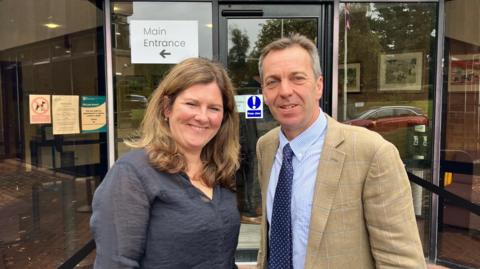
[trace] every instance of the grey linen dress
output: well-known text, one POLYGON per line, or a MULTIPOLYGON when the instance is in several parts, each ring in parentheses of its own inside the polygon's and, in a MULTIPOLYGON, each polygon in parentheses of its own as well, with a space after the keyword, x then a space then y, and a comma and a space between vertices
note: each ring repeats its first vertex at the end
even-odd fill
POLYGON ((214 188, 212 201, 192 185, 185 174, 170 174, 161 172, 150 166, 144 150, 134 150, 121 157, 110 170, 96 191, 93 200, 93 212, 90 222, 93 235, 97 245, 96 252, 95 269, 146 268, 170 268, 174 269, 191 268, 205 269, 224 268, 235 268, 234 257, 239 235, 240 220, 235 193, 218 185, 214 188))

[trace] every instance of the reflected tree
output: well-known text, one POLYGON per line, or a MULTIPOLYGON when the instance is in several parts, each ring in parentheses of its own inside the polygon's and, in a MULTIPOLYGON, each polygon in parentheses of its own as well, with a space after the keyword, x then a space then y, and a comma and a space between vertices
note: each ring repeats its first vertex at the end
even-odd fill
MULTIPOLYGON (((339 64, 344 64, 344 45, 346 35, 347 47, 347 63, 361 63, 361 95, 351 95, 350 99, 369 100, 373 103, 376 99, 381 103, 394 103, 398 104, 403 100, 409 100, 404 96, 412 93, 398 94, 378 94, 379 55, 386 53, 402 53, 423 51, 425 68, 429 69, 431 55, 434 50, 435 40, 435 25, 436 11, 433 5, 426 3, 384 3, 378 4, 350 3, 350 28, 345 36, 344 12, 341 12, 340 21, 340 36, 339 64)), ((340 90, 343 87, 339 81, 340 90)), ((420 96, 416 98, 425 98, 420 96)), ((340 91, 340 99, 342 91, 340 91)))
MULTIPOLYGON (((341 12, 340 23, 339 48, 339 64, 341 65, 345 63, 344 56, 347 52, 347 63, 360 63, 361 71, 360 86, 362 93, 362 98, 375 98, 376 90, 374 93, 364 89, 372 89, 376 87, 377 81, 377 75, 376 71, 378 66, 377 58, 380 52, 383 51, 382 45, 371 28, 370 19, 371 10, 372 6, 364 4, 360 4, 350 3, 350 27, 345 36, 345 23, 344 12, 341 12), (347 50, 345 53, 345 42, 347 42, 347 50)), ((343 81, 339 81, 339 102, 343 104, 343 81)), ((352 117, 352 114, 356 114, 355 107, 349 106, 348 114, 352 117)), ((339 72, 343 72, 342 68, 339 72)))
MULTIPOLYGON (((343 93, 342 81, 339 81, 339 102, 341 110, 346 102, 347 114, 345 119, 355 118, 362 112, 374 107, 397 105, 407 105, 417 107, 431 115, 431 105, 434 74, 435 70, 434 66, 435 40, 436 36, 435 29, 437 15, 436 10, 436 5, 432 3, 350 3, 350 29, 345 29, 345 19, 344 12, 340 12, 339 59, 339 64, 343 64, 346 53, 347 63, 360 63, 360 92, 348 93, 346 99, 343 93), (385 91, 380 84, 381 77, 380 66, 380 55, 385 54, 399 54, 413 52, 423 52, 422 71, 419 77, 421 81, 421 91, 404 90, 392 91, 385 91)), ((394 131, 381 133, 385 138, 397 146, 403 158, 408 157, 408 143, 409 130, 405 128, 400 128, 394 131)), ((344 72, 341 68, 338 72, 344 72)))
POLYGON ((431 46, 434 42, 436 10, 431 5, 404 3, 393 5, 376 5, 374 10, 372 10, 371 14, 368 18, 372 30, 372 34, 375 35, 385 52, 391 52, 417 50, 420 48, 429 50, 431 46))
MULTIPOLYGON (((351 28, 347 30, 348 52, 348 58, 354 57, 358 49, 369 50, 378 55, 380 53, 393 53, 417 51, 420 49, 429 50, 435 38, 435 25, 436 11, 431 5, 425 4, 399 3, 393 4, 374 4, 352 3, 350 6, 350 22, 351 28)), ((340 19, 340 48, 343 48, 344 36, 344 14, 342 11, 340 19)))
POLYGON ((297 33, 301 34, 309 38, 315 42, 317 41, 317 31, 318 33, 317 24, 318 24, 316 19, 269 19, 262 25, 255 45, 250 54, 249 57, 253 61, 248 61, 246 70, 251 74, 251 76, 258 74, 258 59, 261 53, 261 50, 267 45, 273 41, 282 37, 297 33))
POLYGON ((246 33, 237 28, 234 28, 230 30, 231 41, 233 44, 228 53, 228 59, 227 57, 229 74, 233 82, 236 87, 240 87, 247 77, 247 73, 245 71, 246 60, 247 56, 247 52, 250 46, 249 39, 246 33))
POLYGON ((297 33, 301 34, 307 37, 316 42, 317 32, 317 19, 270 19, 263 25, 258 37, 258 39, 255 45, 254 53, 259 56, 261 49, 267 45, 271 42, 282 37, 297 33))

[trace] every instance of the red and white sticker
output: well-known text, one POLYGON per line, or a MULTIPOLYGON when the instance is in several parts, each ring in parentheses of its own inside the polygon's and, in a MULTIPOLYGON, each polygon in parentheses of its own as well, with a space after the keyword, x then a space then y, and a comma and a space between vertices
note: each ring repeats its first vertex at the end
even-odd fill
POLYGON ((50 124, 51 122, 51 108, 50 95, 29 95, 30 113, 30 124, 50 124))

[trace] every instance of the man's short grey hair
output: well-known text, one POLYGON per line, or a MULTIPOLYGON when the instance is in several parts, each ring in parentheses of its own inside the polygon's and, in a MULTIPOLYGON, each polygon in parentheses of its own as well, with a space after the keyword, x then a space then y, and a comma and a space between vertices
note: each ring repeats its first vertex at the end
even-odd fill
POLYGON ((287 37, 281 38, 272 42, 263 48, 260 56, 258 65, 259 69, 259 74, 262 81, 263 81, 263 67, 262 67, 264 59, 270 52, 275 51, 286 49, 295 46, 299 46, 307 51, 311 58, 312 68, 315 78, 316 79, 322 75, 318 51, 316 46, 313 41, 302 35, 298 34, 294 34, 287 37))

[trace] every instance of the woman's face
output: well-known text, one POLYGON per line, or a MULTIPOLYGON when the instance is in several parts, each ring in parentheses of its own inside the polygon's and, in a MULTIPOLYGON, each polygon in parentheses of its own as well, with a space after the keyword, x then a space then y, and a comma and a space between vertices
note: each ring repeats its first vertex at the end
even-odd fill
POLYGON ((177 96, 171 108, 166 110, 165 115, 168 119, 171 133, 181 152, 186 153, 200 154, 203 148, 217 133, 221 125, 223 118, 223 101, 221 92, 216 82, 206 84, 196 84, 186 89, 177 96))

